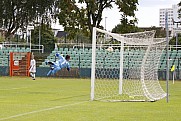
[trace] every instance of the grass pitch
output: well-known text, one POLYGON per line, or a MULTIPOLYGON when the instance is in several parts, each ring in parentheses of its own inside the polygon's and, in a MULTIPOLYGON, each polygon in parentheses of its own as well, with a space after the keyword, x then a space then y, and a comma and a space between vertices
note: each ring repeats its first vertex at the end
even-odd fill
MULTIPOLYGON (((0 121, 181 121, 181 82, 177 81, 174 85, 170 83, 170 102, 166 104, 166 99, 155 102, 109 102, 89 101, 90 97, 90 79, 71 79, 49 78, 38 78, 34 81, 29 78, 7 77, 0 77, 0 121)), ((161 82, 163 86, 167 85, 163 82, 161 82)))

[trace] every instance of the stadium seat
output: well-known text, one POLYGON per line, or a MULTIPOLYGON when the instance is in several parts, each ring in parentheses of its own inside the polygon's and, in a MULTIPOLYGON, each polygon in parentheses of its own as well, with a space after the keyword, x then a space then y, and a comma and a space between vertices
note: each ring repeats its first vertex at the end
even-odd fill
POLYGON ((64 48, 64 51, 68 51, 68 48, 64 48))
POLYGON ((26 52, 30 52, 30 48, 26 48, 26 52))
POLYGON ((84 51, 83 48, 80 48, 79 51, 84 51))
POLYGON ((172 53, 170 57, 171 59, 175 59, 177 55, 177 53, 172 53))
POLYGON ((75 57, 76 55, 76 51, 71 51, 71 57, 75 57))
POLYGON ((68 53, 66 51, 62 51, 61 54, 66 55, 68 53))
POLYGON ((25 50, 25 47, 20 48, 23 50, 25 50))
POLYGON ((69 51, 73 51, 73 48, 69 48, 69 51))
POLYGON ((4 54, 2 53, 4 52, 0 51, 0 56, 4 54))
POLYGON ((77 52, 78 52, 78 48, 74 48, 73 50, 77 52))
POLYGON ((58 52, 56 51, 52 51, 53 54, 56 54, 58 52))
POLYGON ((24 50, 20 49, 21 50, 17 50, 20 52, 24 52, 24 50))
POLYGON ((57 52, 58 50, 58 48, 56 48, 53 50, 57 52))
POLYGON ((66 54, 71 55, 73 53, 71 51, 67 51, 66 54))
POLYGON ((63 52, 63 48, 62 48, 57 49, 61 52, 62 50, 63 52))
POLYGON ((89 52, 89 49, 88 48, 84 48, 85 53, 86 52, 89 52))

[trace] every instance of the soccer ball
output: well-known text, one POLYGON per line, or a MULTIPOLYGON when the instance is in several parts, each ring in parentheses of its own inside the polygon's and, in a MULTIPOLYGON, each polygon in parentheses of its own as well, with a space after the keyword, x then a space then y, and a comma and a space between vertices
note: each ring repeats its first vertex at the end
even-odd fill
POLYGON ((114 51, 112 47, 108 47, 106 50, 109 52, 113 52, 114 51))

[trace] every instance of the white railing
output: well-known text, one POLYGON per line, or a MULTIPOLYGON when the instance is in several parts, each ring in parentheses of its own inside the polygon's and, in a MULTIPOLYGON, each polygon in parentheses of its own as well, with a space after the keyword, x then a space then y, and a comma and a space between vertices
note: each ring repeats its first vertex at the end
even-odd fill
POLYGON ((0 43, 0 49, 8 47, 20 48, 24 48, 22 47, 26 48, 30 48, 30 51, 31 52, 39 52, 44 53, 44 46, 42 45, 36 45, 32 44, 31 47, 29 46, 31 45, 24 43, 26 44, 9 43, 0 43))
MULTIPOLYGON (((83 49, 88 47, 89 48, 93 47, 92 46, 92 44, 78 43, 57 43, 55 44, 57 48, 57 45, 64 47, 68 46, 72 46, 72 48, 82 48, 83 49)), ((97 47, 111 47, 109 46, 113 47, 117 48, 115 47, 121 47, 120 44, 97 44, 97 47)), ((178 46, 174 45, 169 45, 169 50, 178 50, 176 49, 181 50, 181 45, 176 45, 178 46)), ((141 46, 135 45, 129 45, 128 47, 145 47, 147 46, 139 45, 141 46)), ((127 47, 126 45, 124 46, 127 47)))

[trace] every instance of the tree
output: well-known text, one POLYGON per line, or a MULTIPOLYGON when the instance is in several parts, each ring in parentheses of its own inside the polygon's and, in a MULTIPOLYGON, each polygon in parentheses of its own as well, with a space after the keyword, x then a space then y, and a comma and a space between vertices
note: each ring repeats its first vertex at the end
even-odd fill
MULTIPOLYGON (((180 7, 178 11, 178 13, 181 13, 181 9, 180 7)), ((181 0, 178 4, 179 7, 181 6, 181 0)), ((179 18, 181 18, 181 14, 177 14, 179 15, 179 18)))
POLYGON ((81 4, 85 4, 85 7, 79 7, 76 2, 76 0, 62 0, 60 6, 59 5, 60 11, 59 15, 60 23, 68 30, 75 30, 75 32, 77 32, 76 28, 81 29, 78 31, 83 30, 89 32, 90 38, 92 33, 92 28, 95 27, 99 28, 102 20, 102 14, 105 9, 110 8, 110 10, 113 6, 113 4, 117 5, 120 11, 120 14, 123 14, 125 18, 130 17, 136 18, 135 17, 135 11, 137 10, 138 0, 96 0, 78 0, 78 3, 81 4))
MULTIPOLYGON (((51 27, 49 26, 51 25, 43 24, 41 26, 41 41, 42 40, 40 44, 44 45, 44 50, 48 52, 53 50, 56 42, 57 42, 57 40, 54 36, 54 34, 51 27)), ((39 28, 40 26, 36 26, 34 30, 32 30, 32 44, 39 44, 39 28)))
MULTIPOLYGON (((176 44, 176 37, 174 37, 171 39, 169 44, 174 45, 176 44)), ((181 5, 181 0, 178 4, 179 8, 178 13, 179 18, 181 18, 181 13, 180 15, 181 11, 181 7, 180 9, 181 5)), ((178 45, 181 45, 181 35, 179 33, 178 36, 178 45)))
POLYGON ((62 26, 63 24, 64 30, 65 31, 69 32, 68 33, 68 38, 72 40, 72 39, 76 39, 76 37, 81 36, 79 35, 84 36, 90 36, 90 33, 88 31, 88 27, 86 23, 88 21, 86 15, 86 10, 83 8, 79 8, 76 4, 75 0, 61 0, 59 5, 60 11, 59 16, 58 14, 59 22, 62 26))
POLYGON ((50 21, 54 16, 54 14, 53 13, 57 11, 57 3, 61 0, 1 0, 0 5, 0 27, 5 28, 7 31, 5 35, 5 36, 7 39, 10 35, 15 33, 18 29, 26 29, 27 25, 31 23, 34 23, 37 18, 42 18, 42 22, 45 23, 49 23, 50 21))
MULTIPOLYGON (((176 45, 176 36, 175 36, 171 38, 169 42, 170 45, 176 45)), ((177 37, 178 35, 178 38, 177 45, 181 45, 181 34, 178 33, 177 37)))
POLYGON ((136 26, 129 23, 124 23, 126 24, 122 23, 117 25, 116 24, 115 28, 112 29, 112 32, 115 33, 121 33, 122 34, 127 33, 131 33, 143 31, 141 29, 136 26))
POLYGON ((0 42, 3 42, 5 39, 3 36, 0 36, 0 42))
MULTIPOLYGON (((150 31, 155 30, 156 31, 155 36, 155 38, 165 38, 166 36, 166 30, 164 28, 160 27, 157 27, 153 26, 151 27, 145 27, 139 28, 143 31, 150 31)), ((169 31, 169 33, 170 33, 170 32, 169 31)))

